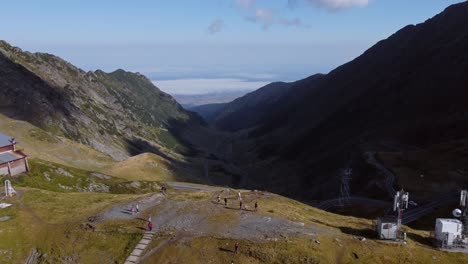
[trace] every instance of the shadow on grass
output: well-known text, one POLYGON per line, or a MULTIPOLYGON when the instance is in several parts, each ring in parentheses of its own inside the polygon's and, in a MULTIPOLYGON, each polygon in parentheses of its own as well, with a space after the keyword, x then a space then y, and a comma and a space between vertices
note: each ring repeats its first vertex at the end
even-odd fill
POLYGON ((244 209, 240 210, 239 207, 232 207, 226 206, 223 208, 231 210, 241 211, 244 209))
POLYGON ((425 245, 431 247, 433 247, 434 246, 433 239, 429 237, 424 237, 420 235, 412 233, 407 233, 407 237, 412 240, 420 244, 425 245))
MULTIPOLYGON (((342 226, 338 226, 315 219, 311 219, 312 221, 313 222, 330 227, 340 229, 340 231, 346 234, 357 236, 359 236, 371 239, 376 239, 377 235, 374 229, 370 228, 360 228, 362 229, 349 227, 342 226)), ((370 224, 369 227, 371 227, 370 224)))
POLYGON ((377 237, 375 230, 371 229, 372 228, 359 229, 348 227, 337 227, 341 230, 340 231, 346 234, 357 236, 359 236, 371 239, 376 239, 377 237))
POLYGON ((219 249, 220 251, 234 253, 234 250, 227 249, 225 248, 219 247, 219 249))

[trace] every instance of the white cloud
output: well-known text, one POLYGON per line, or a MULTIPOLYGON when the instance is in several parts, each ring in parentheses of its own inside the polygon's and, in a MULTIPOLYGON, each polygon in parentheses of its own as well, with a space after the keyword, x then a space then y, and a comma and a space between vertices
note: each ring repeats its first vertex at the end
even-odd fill
POLYGON ((255 5, 256 0, 234 0, 234 3, 236 6, 248 9, 252 7, 253 7, 254 3, 255 5))
POLYGON ((195 78, 191 79, 185 79, 163 80, 158 81, 154 80, 153 83, 162 90, 170 94, 179 94, 190 95, 211 93, 220 92, 245 91, 252 91, 261 87, 269 83, 265 81, 248 81, 243 79, 229 78, 208 79, 204 78, 195 78))
POLYGON ((208 30, 210 34, 214 34, 220 32, 222 30, 224 23, 225 22, 221 19, 215 19, 215 20, 211 22, 212 23, 208 26, 208 30))
MULTIPOLYGON (((354 7, 363 7, 368 5, 369 4, 369 0, 306 0, 309 2, 317 6, 325 8, 331 10, 339 10, 346 9, 354 7)), ((292 2, 297 2, 293 0, 292 0, 292 2)))
POLYGON ((303 26, 302 22, 299 18, 289 19, 278 16, 270 9, 266 8, 260 8, 256 9, 255 14, 247 17, 246 19, 249 21, 262 24, 264 30, 268 29, 271 25, 277 24, 285 26, 303 26))

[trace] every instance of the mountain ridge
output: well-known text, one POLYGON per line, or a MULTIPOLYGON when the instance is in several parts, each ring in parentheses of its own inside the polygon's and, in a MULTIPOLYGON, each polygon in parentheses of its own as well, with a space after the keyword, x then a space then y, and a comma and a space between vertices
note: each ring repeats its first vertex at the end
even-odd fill
POLYGON ((35 53, 25 52, 1 40, 0 45, 0 83, 4 89, 0 101, 5 114, 22 119, 49 131, 89 145, 120 160, 136 153, 149 150, 177 148, 181 151, 187 151, 189 146, 176 138, 177 130, 185 126, 203 125, 203 121, 197 116, 186 111, 169 95, 159 90, 149 79, 138 73, 129 73, 120 69, 110 73, 99 70, 92 72, 86 72, 78 68, 56 56, 44 53, 35 53))

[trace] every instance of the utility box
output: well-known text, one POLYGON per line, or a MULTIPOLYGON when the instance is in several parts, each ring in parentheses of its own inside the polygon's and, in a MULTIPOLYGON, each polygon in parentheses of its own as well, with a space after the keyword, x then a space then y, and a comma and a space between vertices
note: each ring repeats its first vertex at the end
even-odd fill
POLYGON ((397 219, 394 217, 382 217, 377 220, 377 225, 376 230, 380 239, 389 240, 396 240, 398 237, 398 226, 397 219))
POLYGON ((452 247, 458 241, 462 239, 462 232, 463 226, 461 221, 457 219, 437 218, 436 221, 435 231, 434 235, 438 245, 442 247, 452 247))

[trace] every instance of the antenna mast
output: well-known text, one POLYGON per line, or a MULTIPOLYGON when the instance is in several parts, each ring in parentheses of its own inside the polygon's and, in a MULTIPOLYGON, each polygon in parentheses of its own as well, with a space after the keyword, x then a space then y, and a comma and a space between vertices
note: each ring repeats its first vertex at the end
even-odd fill
POLYGON ((460 197, 460 201, 461 211, 462 211, 460 219, 463 225, 463 227, 462 234, 464 238, 468 238, 468 190, 462 190, 461 193, 460 197))
POLYGON ((397 192, 394 197, 394 208, 393 208, 398 214, 397 222, 398 228, 399 229, 400 229, 402 221, 403 214, 404 210, 405 210, 408 208, 409 194, 408 192, 404 192, 403 188, 402 190, 397 192))

